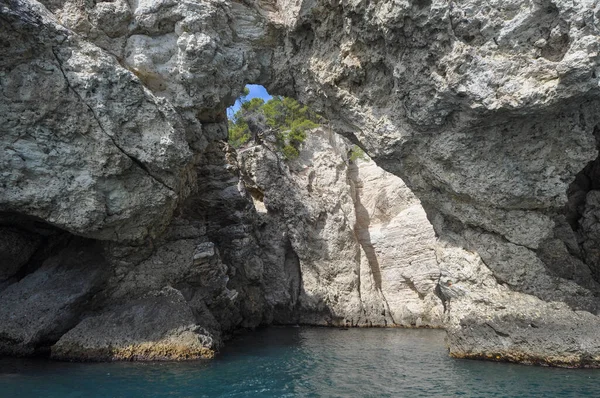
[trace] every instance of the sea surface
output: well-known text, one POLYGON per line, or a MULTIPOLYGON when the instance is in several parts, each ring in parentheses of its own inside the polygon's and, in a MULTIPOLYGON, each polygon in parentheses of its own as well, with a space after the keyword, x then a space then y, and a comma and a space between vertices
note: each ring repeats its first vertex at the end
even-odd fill
POLYGON ((216 360, 178 363, 65 363, 43 360, 0 358, 0 397, 61 397, 306 397, 562 397, 600 397, 600 370, 572 370, 453 359, 449 358, 444 343, 444 332, 432 330, 373 329, 271 328, 245 334, 230 342, 216 360))

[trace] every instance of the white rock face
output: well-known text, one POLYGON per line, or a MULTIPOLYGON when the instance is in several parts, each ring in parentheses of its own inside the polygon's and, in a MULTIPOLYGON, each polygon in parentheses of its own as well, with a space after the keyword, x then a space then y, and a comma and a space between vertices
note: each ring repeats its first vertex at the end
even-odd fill
POLYGON ((273 307, 272 317, 267 316, 267 322, 365 326, 414 326, 445 327, 449 332, 450 355, 460 358, 476 358, 570 367, 597 366, 599 349, 593 337, 600 320, 588 312, 576 311, 557 301, 569 295, 571 305, 595 305, 589 291, 571 281, 548 276, 542 264, 535 267, 529 251, 513 244, 503 245, 491 234, 487 239, 488 251, 470 252, 455 244, 463 237, 448 230, 445 239, 438 239, 419 201, 399 178, 381 169, 372 161, 349 162, 346 156, 350 146, 324 129, 316 129, 309 134, 297 160, 285 162, 266 144, 250 144, 238 152, 238 164, 246 190, 252 198, 261 227, 258 239, 263 251, 261 268, 245 267, 254 280, 263 280, 268 308, 273 307), (531 295, 510 291, 509 285, 535 290, 534 294, 547 297, 547 303, 531 295), (523 259, 520 268, 512 262, 513 256, 523 259), (577 325, 578 330, 564 329, 566 324, 577 325), (582 350, 590 355, 581 357, 582 350))
POLYGON ((441 272, 435 252, 440 249, 433 229, 420 203, 400 178, 384 171, 371 161, 358 160, 358 164, 349 172, 355 191, 355 213, 357 217, 355 231, 362 248, 360 261, 369 265, 375 285, 380 287, 390 311, 394 323, 416 326, 442 326, 442 310, 440 299, 434 294, 441 272))
POLYGON ((287 313, 274 313, 274 322, 368 326, 423 326, 440 327, 442 323, 442 303, 434 293, 441 273, 436 258, 437 242, 434 231, 417 199, 399 178, 380 169, 371 161, 361 160, 356 164, 348 160, 349 144, 326 129, 318 129, 310 132, 298 159, 287 163, 265 144, 242 149, 238 154, 239 165, 247 191, 253 197, 260 223, 266 224, 269 231, 259 238, 265 251, 266 291, 274 306, 289 306, 287 313))

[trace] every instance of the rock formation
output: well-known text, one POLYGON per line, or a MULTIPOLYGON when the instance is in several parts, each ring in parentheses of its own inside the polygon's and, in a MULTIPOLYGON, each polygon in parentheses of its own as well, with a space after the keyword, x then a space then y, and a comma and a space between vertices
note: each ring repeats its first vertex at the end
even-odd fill
POLYGON ((309 133, 298 159, 285 162, 267 143, 241 149, 237 157, 245 189, 251 196, 254 203, 260 233, 258 239, 262 247, 265 266, 277 268, 263 270, 267 276, 265 292, 275 310, 271 322, 350 326, 418 326, 441 327, 443 306, 435 291, 440 274, 436 258, 437 243, 433 229, 418 201, 401 179, 378 168, 372 161, 360 160, 353 162, 346 157, 351 145, 327 129, 317 129, 309 133))
POLYGON ((1 0, 0 5, 0 233, 0 351, 20 355, 43 351, 60 339, 56 356, 80 355, 91 346, 104 358, 156 358, 185 356, 180 349, 187 344, 195 355, 212 355, 223 336, 236 328, 274 322, 447 325, 451 355, 573 366, 598 366, 599 258, 597 152, 599 91, 600 7, 595 1, 527 0, 453 2, 429 0, 367 2, 174 0, 87 2, 67 0, 1 0), (330 118, 333 128, 367 151, 379 166, 402 179, 422 204, 439 240, 427 226, 415 199, 403 188, 384 194, 400 201, 386 204, 365 194, 370 172, 347 166, 333 179, 334 159, 301 159, 298 170, 268 175, 277 159, 260 149, 240 153, 240 169, 218 141, 226 138, 225 109, 248 82, 267 85, 271 92, 295 96, 330 118), (115 334, 115 352, 106 351, 111 333, 99 336, 87 331, 98 322, 117 322, 132 313, 141 325, 147 317, 165 317, 160 334, 115 334), (250 188, 251 201, 239 181, 239 171, 250 188), (271 169, 256 166, 256 158, 269 162, 271 169), (292 192, 274 190, 284 183, 292 192), (412 254, 418 261, 404 262, 412 254))

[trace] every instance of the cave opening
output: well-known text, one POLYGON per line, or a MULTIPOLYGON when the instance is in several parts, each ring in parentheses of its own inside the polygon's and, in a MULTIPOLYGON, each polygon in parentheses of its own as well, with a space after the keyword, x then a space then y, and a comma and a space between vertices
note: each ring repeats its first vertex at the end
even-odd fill
MULTIPOLYGON (((566 219, 574 233, 577 241, 576 255, 582 259, 589 267, 595 280, 600 282, 600 252, 597 242, 600 241, 600 234, 597 227, 597 221, 600 215, 599 211, 600 195, 600 156, 590 162, 576 175, 575 179, 569 186, 567 192, 568 201, 565 207, 564 212, 566 219)), ((596 142, 596 148, 600 151, 600 126, 595 126, 593 132, 596 142)))
POLYGON ((83 314, 98 305, 102 301, 95 295, 101 290, 110 274, 110 266, 106 260, 101 242, 80 236, 50 224, 39 218, 15 212, 0 212, 0 299, 4 304, 0 309, 0 319, 3 319, 3 329, 0 335, 0 350, 4 354, 15 356, 34 356, 49 357, 52 346, 69 330, 79 323, 83 314))
POLYGON ((49 224, 38 218, 12 212, 0 212, 0 257, 2 266, 0 270, 0 290, 40 268, 44 261, 52 255, 67 246, 73 235, 49 224))

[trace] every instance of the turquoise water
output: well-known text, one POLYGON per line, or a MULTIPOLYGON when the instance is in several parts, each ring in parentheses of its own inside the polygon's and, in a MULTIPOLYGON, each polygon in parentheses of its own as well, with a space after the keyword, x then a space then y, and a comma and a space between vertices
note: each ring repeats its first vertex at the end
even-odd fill
POLYGON ((272 328, 249 333, 231 342, 216 360, 185 363, 123 363, 81 364, 8 358, 0 359, 0 397, 251 397, 515 397, 600 397, 600 370, 569 370, 452 359, 448 357, 443 341, 444 332, 432 330, 365 329, 272 328))

